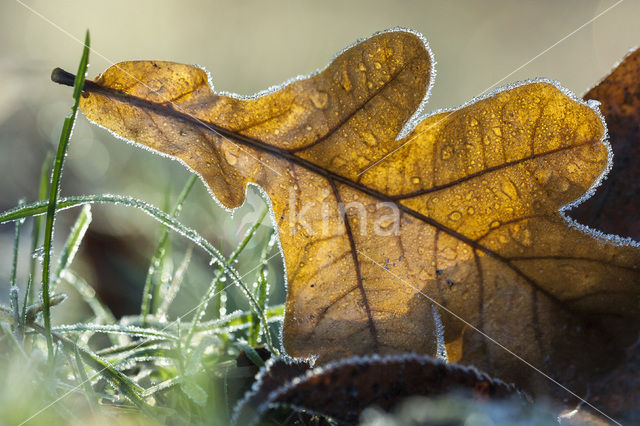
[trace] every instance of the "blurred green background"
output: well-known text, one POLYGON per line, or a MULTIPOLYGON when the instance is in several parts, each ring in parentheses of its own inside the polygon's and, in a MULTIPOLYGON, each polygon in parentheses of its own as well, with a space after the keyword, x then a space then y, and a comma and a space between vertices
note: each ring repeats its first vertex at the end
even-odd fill
MULTIPOLYGON (((89 75, 90 79, 117 61, 140 59, 168 60, 203 65, 210 71, 217 90, 249 95, 299 74, 307 74, 323 66, 339 51, 358 39, 387 28, 401 26, 420 31, 428 40, 437 60, 435 85, 426 111, 459 105, 491 88, 533 77, 550 77, 580 95, 602 78, 629 49, 640 44, 640 2, 593 0, 551 1, 300 1, 120 1, 25 1, 1 0, 0 15, 0 210, 11 208, 22 198, 36 199, 39 171, 46 152, 55 150, 63 120, 71 104, 71 89, 51 83, 49 74, 56 65, 75 72, 85 29, 90 28, 93 48, 89 75)), ((129 194, 161 207, 167 205, 167 193, 172 201, 189 175, 179 164, 131 147, 90 124, 81 115, 72 138, 62 185, 62 194, 108 193, 129 194)), ((73 269, 96 287, 118 315, 136 312, 141 288, 159 224, 136 210, 112 206, 94 206, 94 220, 73 269)), ((186 204, 181 220, 197 229, 228 255, 264 205, 255 191, 233 217, 215 204, 199 182, 186 204)), ((212 276, 208 261, 197 254, 183 287, 183 307, 194 306, 212 276)), ((0 302, 6 302, 14 226, 5 225, 0 228, 0 302)), ((270 284, 276 289, 273 302, 284 300, 281 259, 274 257, 270 284)), ((60 214, 55 242, 59 248, 78 211, 70 211, 60 214)), ((56 322, 81 320, 85 308, 58 310, 56 322)), ((26 238, 20 254, 20 285, 24 285, 29 250, 26 238)), ((238 266, 242 274, 257 264, 255 251, 249 250, 238 266)), ((174 240, 176 264, 181 259, 188 244, 178 238, 174 240)), ((27 220, 25 239, 32 224, 27 220)))

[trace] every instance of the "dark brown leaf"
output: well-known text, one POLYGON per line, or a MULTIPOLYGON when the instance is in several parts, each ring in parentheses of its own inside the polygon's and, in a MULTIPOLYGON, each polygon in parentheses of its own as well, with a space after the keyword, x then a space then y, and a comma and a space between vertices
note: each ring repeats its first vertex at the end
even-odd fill
POLYGON ((435 396, 457 391, 482 401, 515 397, 525 399, 527 398, 513 386, 492 378, 472 367, 446 363, 428 356, 410 354, 405 355, 358 357, 339 361, 304 372, 305 363, 277 359, 269 362, 259 376, 253 392, 239 406, 235 416, 235 423, 239 425, 250 425, 270 408, 283 405, 327 416, 342 423, 355 424, 364 409, 373 405, 388 410, 409 396, 435 396))
POLYGON ((579 222, 604 232, 632 238, 640 242, 640 48, 627 55, 619 65, 601 82, 584 95, 584 100, 593 99, 601 102, 601 110, 606 120, 613 154, 613 164, 607 178, 597 190, 593 196, 568 213, 579 222))

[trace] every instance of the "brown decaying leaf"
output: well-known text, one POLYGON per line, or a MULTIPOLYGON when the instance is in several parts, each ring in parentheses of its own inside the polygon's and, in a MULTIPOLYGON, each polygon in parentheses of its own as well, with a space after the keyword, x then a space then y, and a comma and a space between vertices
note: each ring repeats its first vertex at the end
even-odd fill
POLYGON ((127 139, 180 160, 202 177, 214 195, 228 209, 243 204, 247 183, 258 184, 270 198, 286 265, 288 289, 283 335, 284 347, 291 356, 319 355, 319 362, 367 353, 436 352, 430 297, 466 322, 442 310, 446 344, 459 353, 456 362, 472 365, 533 392, 563 391, 472 329, 478 328, 541 370, 581 394, 590 380, 618 360, 623 346, 638 334, 639 248, 619 245, 569 226, 557 209, 583 196, 607 168, 607 150, 603 142, 604 125, 595 110, 548 81, 533 81, 505 88, 455 110, 433 114, 408 129, 406 136, 395 139, 426 96, 432 75, 430 52, 421 38, 412 32, 396 30, 375 35, 345 50, 320 72, 249 100, 213 93, 204 70, 194 66, 154 61, 123 62, 108 69, 93 82, 87 82, 81 108, 89 119, 127 139))
POLYGON ((592 197, 576 208, 570 211, 569 215, 582 223, 605 232, 632 238, 640 242, 640 48, 628 54, 618 66, 602 81, 584 95, 584 99, 593 99, 601 102, 601 110, 606 120, 614 157, 612 169, 607 178, 592 197))
POLYGON ((278 406, 287 406, 326 416, 344 424, 356 424, 362 411, 369 406, 376 406, 387 411, 409 396, 438 396, 455 391, 467 393, 473 398, 482 401, 510 398, 520 398, 523 402, 528 399, 513 386, 492 378, 472 367, 444 363, 427 355, 401 355, 357 357, 331 363, 325 366, 305 371, 310 365, 306 361, 276 358, 269 361, 259 374, 252 390, 238 406, 234 416, 234 423, 240 425, 251 425, 269 409, 278 406))
POLYGON ((290 384, 297 377, 304 376, 306 372, 312 368, 314 362, 310 359, 300 358, 296 359, 282 358, 270 358, 255 376, 255 380, 250 391, 246 393, 244 397, 238 404, 234 413, 232 423, 240 425, 246 425, 256 422, 266 411, 273 402, 273 395, 282 387, 290 384))

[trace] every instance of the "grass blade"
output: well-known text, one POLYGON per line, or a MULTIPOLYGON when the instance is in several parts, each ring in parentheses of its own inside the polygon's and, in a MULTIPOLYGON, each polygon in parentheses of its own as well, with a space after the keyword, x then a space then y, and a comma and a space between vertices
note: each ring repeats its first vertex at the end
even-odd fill
MULTIPOLYGON (((158 307, 173 275, 173 263, 171 257, 171 235, 169 231, 166 227, 162 226, 160 232, 161 237, 164 233, 163 243, 160 247, 160 252, 159 261, 151 278, 150 304, 149 313, 156 316, 158 307)), ((163 207, 164 211, 173 213, 170 209, 170 188, 168 184, 164 194, 163 207)), ((177 214, 172 216, 177 218, 177 214)), ((144 319, 148 318, 145 315, 144 319)))
MULTIPOLYGON (((32 284, 36 279, 36 260, 35 253, 39 246, 40 240, 40 236, 42 229, 42 216, 36 216, 33 225, 31 250, 30 267, 30 278, 25 293, 25 297, 23 309, 28 305, 33 303, 34 299, 34 293, 32 284)), ((50 170, 52 159, 52 152, 47 152, 47 153, 41 167, 38 200, 42 201, 47 199, 48 185, 48 178, 50 174, 50 170)))
MULTIPOLYGON (((57 333, 51 333, 52 337, 61 344, 63 349, 71 353, 75 354, 76 350, 78 351, 85 362, 93 369, 105 378, 109 382, 113 384, 115 388, 119 390, 139 408, 144 412, 148 412, 147 405, 139 395, 144 390, 110 363, 91 351, 76 344, 69 339, 57 333)), ((47 329, 36 323, 32 323, 31 327, 40 334, 45 334, 47 329)))
MULTIPOLYGON (((222 273, 220 266, 216 275, 212 281, 212 286, 215 286, 215 296, 213 296, 214 310, 217 314, 217 318, 221 317, 226 313, 222 301, 222 297, 224 293, 224 283, 221 279, 222 273)), ((246 233, 242 241, 236 248, 229 258, 229 262, 234 262, 255 234, 262 221, 268 212, 268 208, 266 205, 265 208, 259 217, 249 230, 246 233)))
POLYGON ((50 291, 54 291, 62 276, 72 262, 80 244, 92 220, 90 205, 85 205, 73 226, 61 253, 56 271, 50 281, 50 291))
MULTIPOLYGON (((29 325, 35 321, 39 313, 44 311, 43 302, 39 302, 28 306, 25 311, 24 316, 25 326, 29 325)), ((66 294, 55 294, 50 297, 50 307, 56 306, 60 304, 66 300, 66 294)))
POLYGON ((115 323, 116 319, 110 309, 106 306, 97 298, 95 290, 83 279, 75 275, 71 270, 68 269, 63 272, 63 277, 67 283, 76 289, 83 299, 89 306, 92 310, 98 323, 115 323))
POLYGON ((111 356, 116 356, 139 349, 143 349, 149 347, 157 347, 172 341, 167 339, 151 339, 149 338, 142 341, 136 341, 132 342, 122 345, 116 345, 105 348, 98 351, 96 353, 101 356, 107 358, 111 356))
MULTIPOLYGON (((207 305, 214 295, 220 296, 223 291, 221 279, 224 273, 224 264, 220 263, 216 274, 205 295, 201 301, 193 318, 191 326, 185 341, 185 346, 189 346, 198 324, 205 312, 207 305)), ((225 262, 227 266, 231 266, 254 235, 265 216, 268 211, 267 206, 258 219, 246 234, 243 240, 225 262)), ((255 301, 254 306, 261 311, 261 308, 249 292, 247 288, 245 293, 255 301)))
POLYGON ((83 323, 78 323, 78 324, 53 327, 52 330, 64 334, 72 332, 85 332, 115 334, 122 334, 135 337, 149 337, 166 339, 175 341, 177 338, 171 334, 153 329, 133 326, 107 325, 83 323))
MULTIPOLYGON (((222 318, 210 321, 200 323, 196 331, 199 332, 230 332, 250 327, 253 312, 236 311, 222 318)), ((265 311, 265 315, 269 322, 274 322, 281 321, 284 313, 284 304, 268 307, 265 311)))
POLYGON ((144 398, 151 396, 160 391, 163 391, 180 384, 184 381, 184 377, 180 376, 176 376, 150 387, 143 392, 142 395, 144 398))
POLYGON ((183 260, 177 269, 172 279, 171 283, 164 296, 161 304, 156 313, 156 316, 161 318, 166 317, 169 307, 175 298, 183 281, 186 271, 190 262, 193 250, 193 246, 189 246, 183 260))
POLYGON ((23 331, 21 327, 21 317, 19 307, 19 300, 18 287, 12 286, 9 291, 9 298, 11 307, 13 312, 13 316, 14 332, 17 340, 22 341, 23 331))
POLYGON ((50 365, 53 361, 54 353, 51 331, 51 321, 49 305, 50 293, 50 267, 57 200, 60 192, 60 183, 65 159, 79 104, 81 92, 83 87, 88 63, 90 39, 88 30, 85 37, 85 43, 77 74, 75 79, 73 96, 74 100, 70 116, 65 118, 50 181, 44 239, 44 253, 42 279, 42 291, 44 330, 47 343, 48 357, 50 365))
MULTIPOLYGON (((164 248, 167 242, 169 234, 169 229, 164 226, 155 248, 154 253, 147 272, 142 298, 141 313, 143 325, 146 323, 146 317, 151 311, 152 298, 154 293, 153 282, 153 278, 160 265, 165 252, 164 248)), ((189 178, 179 196, 170 214, 170 218, 175 218, 179 213, 186 198, 197 179, 197 175, 193 174, 189 178)))
POLYGON ((247 357, 252 362, 257 366, 260 367, 264 366, 264 361, 253 347, 240 341, 235 343, 235 344, 240 350, 244 351, 247 357))
MULTIPOLYGON (((24 222, 24 218, 17 221, 15 225, 15 229, 13 251, 12 268, 11 268, 9 284, 10 284, 10 287, 14 287, 16 281, 17 267, 18 255, 19 243, 22 227, 24 222)), ((18 205, 21 206, 24 204, 24 200, 20 200, 18 205)))
MULTIPOLYGON (((255 296, 259 304, 265 311, 267 307, 268 294, 269 288, 268 289, 267 271, 268 261, 267 256, 272 247, 275 242, 273 228, 267 238, 267 242, 262 248, 260 256, 260 265, 256 282, 255 296)), ((263 324, 257 312, 252 312, 251 322, 248 334, 248 343, 252 346, 257 346, 258 342, 258 337, 260 333, 261 325, 265 334, 269 334, 270 332, 268 324, 263 324)))
POLYGON ((6 341, 9 342, 9 346, 13 348, 16 352, 20 354, 23 359, 28 362, 29 358, 24 349, 22 344, 16 338, 13 332, 10 330, 9 323, 2 321, 0 324, 0 328, 3 332, 6 337, 6 341))
POLYGON ((20 321, 20 325, 23 331, 25 329, 27 320, 27 309, 29 305, 27 303, 28 301, 29 289, 32 288, 33 276, 30 275, 28 278, 27 285, 25 290, 25 294, 23 300, 23 304, 22 313, 20 321))
POLYGON ((98 401, 98 398, 91 384, 91 382, 86 373, 85 367, 77 345, 74 347, 75 363, 78 374, 78 379, 81 385, 84 389, 84 394, 86 398, 90 408, 93 411, 97 405, 98 401))
MULTIPOLYGON (((22 341, 23 331, 19 304, 18 289, 16 286, 16 280, 19 245, 20 237, 24 219, 16 221, 15 229, 15 233, 13 249, 13 256, 9 284, 9 299, 14 315, 14 331, 18 341, 22 341)), ((20 200, 19 205, 24 204, 24 200, 20 200)))
MULTIPOLYGON (((32 232, 32 239, 30 257, 29 276, 28 278, 23 301, 22 318, 22 327, 24 330, 26 319, 26 312, 27 306, 33 303, 34 299, 33 282, 35 281, 36 267, 36 258, 35 253, 38 248, 40 239, 40 235, 42 228, 42 216, 36 216, 34 220, 32 232)), ((47 196, 48 184, 48 178, 50 171, 50 166, 52 159, 52 153, 48 151, 41 166, 40 177, 40 181, 38 195, 38 200, 41 201, 45 200, 47 196)))

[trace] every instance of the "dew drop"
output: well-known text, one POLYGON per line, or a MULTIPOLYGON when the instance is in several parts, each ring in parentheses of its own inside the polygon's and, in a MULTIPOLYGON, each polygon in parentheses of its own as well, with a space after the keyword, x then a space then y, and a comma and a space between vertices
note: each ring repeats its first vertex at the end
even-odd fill
POLYGON ((430 278, 430 275, 427 269, 422 269, 419 274, 418 277, 418 278, 422 280, 426 280, 430 278))
POLYGON ((34 250, 32 254, 32 258, 37 260, 38 262, 42 262, 44 258, 44 246, 40 246, 34 250))
POLYGON ((328 95, 326 92, 320 91, 314 91, 310 96, 312 102, 316 108, 323 109, 327 107, 328 103, 328 95))
POLYGON ((457 256, 457 255, 456 251, 452 248, 450 247, 446 247, 440 251, 440 257, 447 260, 455 260, 457 256))
POLYGON ((543 185, 546 185, 550 178, 552 173, 548 169, 540 168, 534 172, 534 178, 543 185))
POLYGON ((382 66, 379 62, 375 62, 374 65, 375 68, 377 69, 381 69, 382 67, 382 66))
POLYGON ((343 88, 346 92, 350 92, 352 88, 352 85, 350 80, 346 68, 342 73, 342 79, 341 84, 343 88))
POLYGON ((428 208, 432 205, 437 205, 438 201, 439 203, 439 198, 437 197, 432 197, 434 198, 427 199, 426 203, 426 207, 428 208))
POLYGON ((458 211, 452 211, 448 216, 449 219, 453 221, 457 221, 461 219, 462 218, 462 214, 458 211))
POLYGON ((496 221, 492 221, 490 224, 490 228, 493 229, 494 229, 498 228, 501 224, 501 222, 497 220, 496 221))
POLYGON ((370 147, 372 147, 376 146, 378 142, 377 140, 373 134, 369 132, 365 132, 363 133, 362 134, 362 138, 365 143, 370 147))
POLYGON ((395 218, 393 217, 386 217, 388 218, 383 218, 378 222, 379 226, 383 229, 387 229, 392 226, 395 222, 395 218))
POLYGON ((335 169, 339 169, 345 166, 346 165, 346 161, 341 157, 339 156, 335 156, 332 161, 332 165, 335 169))
POLYGON ((411 178, 411 182, 414 184, 418 184, 422 181, 421 180, 419 177, 415 176, 411 178))
POLYGON ((452 150, 451 146, 447 145, 448 146, 443 147, 441 151, 441 155, 440 155, 442 160, 446 160, 450 158, 452 154, 452 150))
POLYGON ((510 180, 507 180, 502 183, 501 188, 502 192, 508 197, 513 200, 514 200, 519 197, 518 196, 518 192, 515 186, 510 180))
POLYGON ((227 163, 232 166, 236 164, 237 162, 237 158, 235 155, 228 151, 225 151, 224 153, 227 163))
POLYGON ((515 233, 512 237, 521 244, 528 247, 532 245, 531 234, 531 232, 526 227, 519 232, 515 233))

